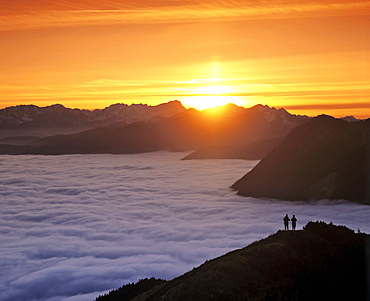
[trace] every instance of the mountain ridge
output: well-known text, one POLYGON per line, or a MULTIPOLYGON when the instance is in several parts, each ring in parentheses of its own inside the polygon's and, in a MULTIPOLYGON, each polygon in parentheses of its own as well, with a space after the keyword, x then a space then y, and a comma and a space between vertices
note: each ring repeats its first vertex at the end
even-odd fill
MULTIPOLYGON (((101 110, 90 111, 66 108, 62 105, 58 104, 42 108, 33 105, 12 107, 0 110, 0 154, 39 154, 44 155, 112 153, 117 154, 151 152, 160 150, 171 151, 198 151, 187 158, 226 158, 261 159, 276 146, 275 142, 284 137, 293 129, 309 121, 311 117, 290 114, 283 108, 278 109, 260 104, 249 108, 245 108, 232 104, 200 111, 192 108, 186 110, 179 101, 173 101, 156 106, 115 104, 101 110), (34 131, 39 131, 43 139, 38 139, 34 131), (16 136, 9 136, 9 132, 18 131, 16 136)), ((346 122, 355 121, 361 121, 346 118, 346 122)))
POLYGON ((352 123, 326 115, 320 115, 291 131, 280 144, 276 147, 249 172, 231 186, 241 196, 264 197, 295 201, 305 201, 313 199, 342 199, 360 202, 369 203, 369 190, 368 181, 370 169, 368 158, 370 146, 370 120, 361 121, 352 123))
POLYGON ((186 156, 182 160, 210 159, 232 159, 255 160, 260 160, 265 156, 283 140, 283 138, 273 138, 269 139, 259 140, 249 144, 245 145, 222 145, 205 147, 197 150, 186 156))
MULTIPOLYGON (((369 235, 364 233, 356 233, 347 227, 319 222, 308 222, 302 230, 292 231, 279 231, 242 249, 235 250, 214 259, 207 261, 198 267, 172 280, 160 284, 142 293, 137 290, 137 296, 126 300, 139 301, 181 301, 190 300, 194 301, 251 300, 258 301, 277 300, 366 300, 368 291, 367 267, 366 262, 370 255, 366 250, 369 240, 369 235)), ((100 301, 109 301, 122 300, 108 295, 96 299, 100 301)))
POLYGON ((48 136, 58 134, 67 134, 79 132, 90 129, 103 126, 108 126, 117 123, 128 124, 140 121, 149 120, 153 118, 167 118, 182 112, 187 111, 178 100, 160 104, 155 106, 151 106, 143 104, 133 104, 129 105, 121 103, 111 105, 103 109, 88 110, 84 109, 71 109, 59 104, 44 107, 40 107, 33 105, 22 105, 4 108, 0 110, 0 138, 8 136, 19 136, 34 135, 38 132, 42 136, 48 136))
POLYGON ((167 118, 153 119, 135 122, 130 124, 117 123, 74 134, 48 137, 35 142, 24 150, 21 154, 44 154, 49 155, 66 154, 121 153, 137 153, 163 150, 172 151, 189 151, 212 145, 239 145, 243 143, 248 144, 263 139, 268 139, 285 136, 291 129, 307 121, 308 117, 291 115, 284 110, 279 110, 265 106, 255 106, 247 109, 233 105, 228 105, 226 113, 216 114, 211 110, 199 111, 192 109, 186 110, 167 118))

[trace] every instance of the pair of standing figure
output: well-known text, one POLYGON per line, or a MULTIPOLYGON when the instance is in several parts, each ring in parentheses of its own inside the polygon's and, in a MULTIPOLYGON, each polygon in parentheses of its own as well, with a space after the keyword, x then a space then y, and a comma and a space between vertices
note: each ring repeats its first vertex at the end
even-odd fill
POLYGON ((285 230, 289 230, 289 221, 293 222, 292 223, 292 230, 295 230, 296 228, 297 219, 296 219, 295 215, 290 219, 287 213, 286 215, 283 219, 284 223, 284 226, 285 230))

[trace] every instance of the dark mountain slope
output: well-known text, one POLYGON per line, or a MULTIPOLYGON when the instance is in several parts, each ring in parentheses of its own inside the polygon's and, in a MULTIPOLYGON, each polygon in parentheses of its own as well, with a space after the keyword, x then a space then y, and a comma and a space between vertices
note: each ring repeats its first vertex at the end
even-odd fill
POLYGON ((115 290, 110 291, 109 293, 99 297, 94 301, 127 301, 131 300, 138 295, 144 292, 148 291, 154 287, 162 284, 167 281, 161 279, 149 278, 139 280, 137 283, 130 283, 123 286, 115 290))
POLYGON ((257 105, 232 118, 235 125, 234 129, 230 134, 230 141, 234 141, 228 144, 241 144, 241 140, 245 144, 264 139, 284 137, 294 128, 305 123, 312 118, 309 117, 293 115, 282 109, 276 109, 261 105, 257 105), (250 131, 241 131, 242 128, 254 129, 250 131))
POLYGON ((307 121, 307 118, 291 115, 285 111, 279 110, 265 106, 258 106, 248 109, 241 108, 234 105, 227 105, 223 113, 217 114, 208 110, 201 112, 191 109, 164 120, 155 120, 134 123, 129 125, 115 125, 83 132, 78 134, 50 137, 39 141, 39 146, 26 153, 37 154, 114 153, 124 153, 147 152, 160 150, 179 151, 186 151, 214 145, 236 145, 252 143, 257 140, 280 137, 284 136, 293 128, 307 121), (282 120, 280 115, 285 116, 282 120), (287 119, 291 119, 288 123, 287 119))
MULTIPOLYGON (((310 222, 300 231, 280 231, 263 240, 254 243, 245 248, 234 251, 215 259, 209 261, 187 273, 166 283, 157 286, 133 299, 135 301, 197 301, 252 300, 256 301, 303 300, 366 300, 367 293, 366 282, 366 247, 369 235, 357 233, 343 226, 328 225, 322 222, 310 222)), ((112 300, 107 297, 105 301, 112 300)))
POLYGON ((277 147, 257 164, 255 168, 231 186, 242 196, 266 197, 289 200, 332 199, 344 199, 354 201, 360 201, 369 200, 368 190, 369 160, 369 138, 370 120, 352 123, 326 116, 319 116, 292 131, 277 147))
POLYGON ((284 139, 282 138, 274 138, 270 139, 261 140, 245 145, 226 145, 205 147, 193 152, 182 159, 182 160, 205 159, 235 159, 256 160, 260 160, 265 156, 284 139))
POLYGON ((200 112, 193 110, 189 110, 162 122, 151 121, 145 122, 139 122, 128 125, 115 125, 95 129, 76 134, 48 137, 39 141, 39 145, 32 150, 27 152, 29 154, 46 154, 50 155, 61 154, 68 154, 115 153, 138 153, 165 150, 177 151, 178 150, 187 150, 192 146, 199 145, 204 138, 203 133, 208 130, 209 124, 202 122, 202 118, 197 118, 196 115, 200 115, 200 112), (202 128, 199 135, 190 135, 189 131, 184 130, 185 126, 188 130, 197 127, 202 128))
POLYGON ((16 145, 20 146, 24 145, 31 144, 36 141, 40 139, 40 137, 34 136, 14 136, 16 137, 11 137, 1 138, 0 140, 0 144, 16 145))

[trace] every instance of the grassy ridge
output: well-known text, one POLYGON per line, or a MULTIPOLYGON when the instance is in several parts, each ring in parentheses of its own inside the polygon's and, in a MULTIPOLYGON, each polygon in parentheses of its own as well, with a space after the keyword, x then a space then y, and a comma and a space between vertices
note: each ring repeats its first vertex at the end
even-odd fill
POLYGON ((342 226, 329 225, 322 222, 310 222, 300 231, 279 231, 265 239, 256 242, 242 249, 234 251, 215 259, 206 262, 202 265, 179 277, 167 282, 163 282, 151 290, 132 299, 136 301, 180 301, 184 300, 203 301, 211 300, 215 301, 234 300, 366 300, 367 293, 366 282, 366 242, 369 238, 368 234, 359 233, 342 226))

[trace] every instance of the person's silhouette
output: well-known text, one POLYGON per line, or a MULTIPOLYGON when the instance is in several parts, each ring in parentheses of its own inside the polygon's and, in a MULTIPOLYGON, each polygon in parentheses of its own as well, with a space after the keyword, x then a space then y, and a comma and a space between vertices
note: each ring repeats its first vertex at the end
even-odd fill
POLYGON ((296 228, 296 224, 297 220, 294 214, 292 218, 291 217, 292 225, 292 230, 295 230, 296 228))
POLYGON ((285 230, 289 230, 289 222, 290 220, 287 213, 286 216, 283 218, 285 230))

